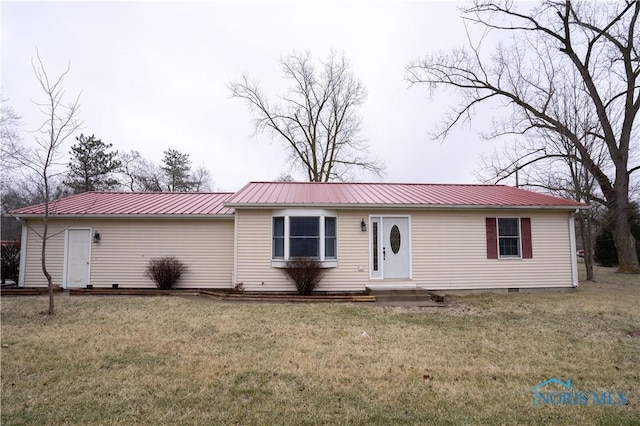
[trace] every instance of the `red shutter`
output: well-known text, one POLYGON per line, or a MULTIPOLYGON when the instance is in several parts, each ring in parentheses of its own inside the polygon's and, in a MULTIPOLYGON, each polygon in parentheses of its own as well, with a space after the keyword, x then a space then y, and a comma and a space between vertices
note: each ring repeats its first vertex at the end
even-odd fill
POLYGON ((522 244, 522 258, 532 258, 532 249, 531 226, 531 218, 521 218, 520 221, 521 232, 522 244))
POLYGON ((498 259, 497 240, 497 231, 496 218, 486 218, 486 231, 487 253, 487 259, 498 259))

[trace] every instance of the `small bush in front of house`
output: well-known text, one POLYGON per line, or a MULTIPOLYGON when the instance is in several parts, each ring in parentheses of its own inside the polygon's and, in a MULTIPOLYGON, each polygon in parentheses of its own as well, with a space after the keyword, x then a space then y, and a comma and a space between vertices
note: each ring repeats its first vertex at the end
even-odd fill
POLYGON ((310 295, 319 283, 321 279, 323 271, 321 261, 315 258, 305 257, 301 257, 297 258, 293 258, 287 261, 284 270, 287 275, 294 283, 300 295, 310 295))
POLYGON ((165 256, 167 257, 156 258, 152 258, 149 262, 145 271, 145 276, 154 281, 159 289, 171 289, 182 275, 187 269, 186 265, 174 256, 165 256))

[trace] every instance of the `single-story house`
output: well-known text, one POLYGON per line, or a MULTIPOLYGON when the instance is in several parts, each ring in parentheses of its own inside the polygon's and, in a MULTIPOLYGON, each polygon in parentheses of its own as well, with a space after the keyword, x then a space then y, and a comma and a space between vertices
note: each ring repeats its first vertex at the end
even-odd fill
MULTIPOLYGON (((578 285, 573 214, 586 205, 574 201, 500 185, 356 183, 251 182, 235 193, 169 193, 89 192, 75 195, 50 203, 47 262, 54 283, 64 288, 84 287, 90 284, 96 287, 155 287, 143 273, 150 258, 174 255, 189 267, 178 283, 178 288, 206 288, 229 289, 241 282, 246 292, 288 292, 296 290, 282 271, 287 259, 302 256, 317 257, 326 269, 317 291, 334 292, 362 292, 370 288, 420 288, 431 290, 570 289, 578 285)), ((40 263, 43 204, 12 211, 23 223, 19 285, 29 287, 46 286, 40 263)))

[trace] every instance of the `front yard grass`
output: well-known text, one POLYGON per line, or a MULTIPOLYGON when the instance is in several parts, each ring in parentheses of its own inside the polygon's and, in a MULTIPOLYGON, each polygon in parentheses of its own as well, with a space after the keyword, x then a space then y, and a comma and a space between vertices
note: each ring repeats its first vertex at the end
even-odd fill
POLYGON ((46 297, 4 297, 1 308, 1 421, 3 425, 26 424, 396 424, 640 424, 640 337, 634 337, 640 329, 640 278, 615 274, 611 269, 598 268, 595 283, 583 283, 575 294, 530 294, 486 295, 455 298, 448 308, 388 308, 349 304, 251 304, 221 303, 174 297, 57 297, 57 316, 50 318, 38 314, 47 307, 46 297), (551 377, 570 381, 577 391, 626 393, 627 405, 582 405, 534 406, 530 388, 551 377))

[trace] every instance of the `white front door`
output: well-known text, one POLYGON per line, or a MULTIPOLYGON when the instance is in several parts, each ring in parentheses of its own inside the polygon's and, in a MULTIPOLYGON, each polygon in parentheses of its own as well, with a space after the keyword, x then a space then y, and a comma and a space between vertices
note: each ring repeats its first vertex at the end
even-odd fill
POLYGON ((89 282, 90 251, 91 245, 91 233, 90 229, 69 229, 67 236, 66 271, 66 277, 65 288, 72 288, 85 287, 89 282))
POLYGON ((410 229, 408 217, 398 217, 391 216, 387 217, 373 217, 370 222, 371 238, 371 278, 386 279, 407 279, 411 278, 411 264, 410 229))

